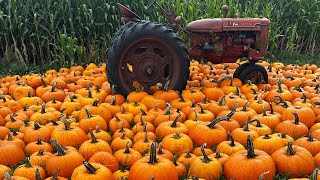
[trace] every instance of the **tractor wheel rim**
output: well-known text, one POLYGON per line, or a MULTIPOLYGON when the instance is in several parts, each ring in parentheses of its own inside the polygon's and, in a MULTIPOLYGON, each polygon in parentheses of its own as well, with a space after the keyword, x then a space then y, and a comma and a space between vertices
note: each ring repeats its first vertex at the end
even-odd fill
POLYGON ((249 79, 253 84, 260 84, 263 78, 263 74, 261 72, 255 71, 253 72, 252 72, 249 74, 248 75, 245 80, 246 83, 249 79))
POLYGON ((132 42, 130 45, 128 45, 121 57, 119 62, 120 66, 119 71, 121 83, 123 84, 123 88, 128 92, 134 91, 137 85, 138 87, 149 93, 153 93, 156 89, 158 84, 164 85, 170 79, 169 90, 178 80, 177 74, 180 70, 179 62, 179 58, 173 49, 166 43, 162 39, 155 37, 144 37, 132 42))

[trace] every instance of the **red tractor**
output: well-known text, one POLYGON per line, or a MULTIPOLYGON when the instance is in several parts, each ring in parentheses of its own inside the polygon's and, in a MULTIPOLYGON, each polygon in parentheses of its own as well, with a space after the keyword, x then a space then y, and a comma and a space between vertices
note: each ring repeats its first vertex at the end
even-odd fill
POLYGON ((107 54, 107 74, 110 84, 114 86, 116 91, 126 95, 132 91, 138 86, 142 87, 144 91, 151 93, 158 87, 166 84, 167 88, 181 91, 185 88, 189 74, 189 58, 198 60, 205 59, 215 64, 222 63, 234 63, 240 58, 246 57, 249 61, 239 66, 235 72, 234 77, 239 78, 244 83, 248 80, 256 84, 268 81, 268 75, 266 69, 255 62, 262 60, 267 51, 268 39, 268 34, 270 21, 265 18, 226 18, 227 10, 227 6, 222 7, 223 18, 202 19, 190 23, 183 29, 180 24, 181 17, 165 10, 160 6, 156 0, 152 0, 149 5, 148 8, 155 4, 159 6, 167 20, 168 26, 150 21, 143 20, 135 13, 119 3, 119 12, 123 15, 122 19, 125 23, 114 35, 112 42, 107 54), (172 29, 183 30, 190 38, 190 44, 191 48, 188 51, 184 43, 172 29))

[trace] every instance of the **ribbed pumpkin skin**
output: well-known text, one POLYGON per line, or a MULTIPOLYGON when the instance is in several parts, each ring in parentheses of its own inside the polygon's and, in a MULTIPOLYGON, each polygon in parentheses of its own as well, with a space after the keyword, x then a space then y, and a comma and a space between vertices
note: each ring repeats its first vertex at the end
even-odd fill
POLYGON ((282 148, 278 150, 271 155, 276 165, 278 172, 283 173, 288 173, 290 178, 299 177, 303 177, 312 173, 314 169, 314 159, 311 154, 310 152, 303 148, 295 145, 293 145, 292 148, 295 153, 294 155, 287 155, 287 152, 288 146, 282 148))
POLYGON ((129 176, 129 180, 147 180, 151 178, 149 177, 154 177, 155 180, 178 180, 178 173, 173 163, 167 159, 166 158, 158 157, 158 161, 157 163, 153 165, 148 163, 149 159, 149 157, 147 156, 140 159, 134 163, 130 170, 129 176))
POLYGON ((92 163, 98 163, 103 165, 107 167, 113 173, 119 169, 119 164, 117 160, 111 153, 105 152, 97 152, 90 158, 89 162, 92 163))
POLYGON ((4 175, 4 174, 7 170, 8 173, 10 170, 10 168, 4 165, 1 165, 0 163, 0 179, 3 179, 4 175))
POLYGON ((25 154, 22 149, 18 146, 12 143, 0 143, 0 164, 8 164, 6 165, 11 166, 15 165, 25 158, 25 154))

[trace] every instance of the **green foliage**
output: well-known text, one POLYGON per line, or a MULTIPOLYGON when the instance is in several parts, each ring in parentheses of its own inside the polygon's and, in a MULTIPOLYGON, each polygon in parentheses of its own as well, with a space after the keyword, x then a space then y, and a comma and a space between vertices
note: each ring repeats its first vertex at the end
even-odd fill
MULTIPOLYGON (((0 5, 0 60, 7 65, 21 65, 32 64, 58 64, 61 66, 68 66, 91 62, 98 62, 105 61, 105 55, 113 34, 122 24, 116 3, 119 2, 126 5, 136 12, 144 19, 162 22, 166 22, 163 17, 159 8, 155 7, 147 12, 146 7, 150 0, 58 0, 48 0, 44 1, 34 0, 1 0, 0 5)), ((272 23, 270 31, 269 46, 270 52, 277 54, 284 49, 288 52, 306 53, 314 55, 320 53, 320 41, 318 40, 320 35, 320 0, 271 0, 267 1, 257 0, 203 0, 199 1, 191 0, 158 0, 165 8, 175 12, 183 17, 183 26, 191 21, 203 18, 221 17, 220 9, 223 4, 227 4, 229 7, 228 17, 234 14, 238 17, 266 17, 271 19, 272 23)), ((187 36, 180 34, 187 43, 188 41, 187 36)))

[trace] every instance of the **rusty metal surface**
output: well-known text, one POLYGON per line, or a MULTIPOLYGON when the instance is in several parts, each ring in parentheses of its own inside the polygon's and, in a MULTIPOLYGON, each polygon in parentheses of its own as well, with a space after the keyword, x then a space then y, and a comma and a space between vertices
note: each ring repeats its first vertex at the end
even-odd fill
POLYGON ((128 91, 133 91, 135 88, 134 84, 137 82, 141 85, 146 92, 150 93, 152 89, 157 83, 161 83, 163 85, 170 79, 171 84, 175 84, 175 82, 180 80, 177 77, 178 75, 174 73, 179 67, 178 57, 173 49, 161 39, 156 37, 143 37, 133 42, 127 47, 119 61, 120 65, 120 78, 123 84, 127 86, 123 87, 128 91))
POLYGON ((121 14, 125 17, 122 19, 127 20, 133 20, 135 21, 141 19, 137 14, 128 8, 123 5, 119 3, 118 4, 120 14, 121 14))

